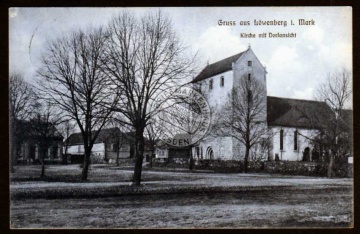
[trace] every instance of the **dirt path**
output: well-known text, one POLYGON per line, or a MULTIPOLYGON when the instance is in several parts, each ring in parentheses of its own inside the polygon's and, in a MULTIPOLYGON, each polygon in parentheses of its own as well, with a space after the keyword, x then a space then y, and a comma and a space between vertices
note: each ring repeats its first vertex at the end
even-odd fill
POLYGON ((352 193, 353 179, 330 179, 313 177, 258 174, 227 174, 147 171, 143 171, 143 181, 144 187, 156 191, 160 189, 187 188, 198 187, 197 193, 175 194, 177 193, 142 195, 123 195, 115 197, 88 198, 93 192, 102 191, 118 191, 121 186, 128 186, 133 170, 120 170, 116 168, 93 167, 90 172, 90 180, 85 183, 75 182, 72 177, 77 178, 80 171, 79 167, 71 166, 49 166, 46 172, 50 179, 49 181, 34 180, 39 172, 39 167, 22 167, 18 169, 10 186, 11 192, 19 192, 25 195, 11 201, 11 226, 15 228, 195 228, 219 228, 223 227, 232 228, 257 227, 349 227, 352 223, 352 193), (30 200, 27 194, 32 192, 60 194, 66 190, 81 192, 83 196, 78 198, 42 199, 36 196, 30 200), (219 193, 222 188, 235 188, 240 188, 235 192, 219 193), (205 193, 201 188, 216 188, 205 193))
POLYGON ((148 195, 126 196, 113 198, 93 199, 71 199, 63 200, 29 199, 13 201, 12 210, 12 226, 20 228, 110 228, 191 228, 195 227, 208 228, 228 227, 232 228, 253 227, 344 227, 350 226, 352 221, 351 212, 351 193, 346 189, 314 189, 310 190, 285 191, 229 193, 172 195, 148 195))

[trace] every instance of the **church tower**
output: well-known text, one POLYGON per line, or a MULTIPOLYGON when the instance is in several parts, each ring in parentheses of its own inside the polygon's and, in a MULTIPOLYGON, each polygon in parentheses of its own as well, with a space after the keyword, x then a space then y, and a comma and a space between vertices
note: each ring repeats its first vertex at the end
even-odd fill
MULTIPOLYGON (((234 89, 239 91, 245 87, 244 82, 256 83, 262 87, 261 92, 263 96, 264 107, 262 119, 266 121, 266 69, 260 62, 252 50, 250 46, 247 50, 206 66, 192 82, 193 86, 198 88, 205 97, 214 112, 219 112, 226 103, 228 96, 232 91, 234 89)), ((245 147, 240 144, 239 141, 230 136, 221 136, 217 137, 210 137, 202 139, 197 148, 194 152, 195 158, 210 159, 239 160, 243 158, 243 150, 245 147)))
MULTIPOLYGON (((240 58, 232 64, 233 76, 233 88, 236 92, 241 93, 237 95, 245 99, 240 103, 245 104, 248 102, 254 102, 250 104, 259 106, 259 110, 262 112, 256 116, 256 121, 260 121, 267 125, 267 98, 266 73, 266 68, 261 64, 259 60, 254 53, 249 45, 248 49, 244 52, 240 58)), ((245 154, 245 146, 236 139, 234 137, 232 141, 233 150, 232 148, 233 155, 233 159, 238 160, 243 158, 245 154)))

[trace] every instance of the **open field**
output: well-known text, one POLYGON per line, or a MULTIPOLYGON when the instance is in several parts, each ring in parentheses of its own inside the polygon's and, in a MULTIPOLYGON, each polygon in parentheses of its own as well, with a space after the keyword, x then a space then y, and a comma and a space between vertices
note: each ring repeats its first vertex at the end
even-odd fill
MULTIPOLYGON (((143 191, 154 191, 150 194, 133 194, 123 195, 86 198, 92 195, 76 198, 60 199, 29 198, 25 196, 11 200, 11 225, 15 228, 191 228, 196 227, 203 228, 236 227, 240 228, 249 227, 348 227, 352 225, 352 179, 331 179, 310 177, 257 174, 227 174, 176 172, 155 171, 145 170, 143 175, 144 181, 143 191), (173 188, 172 192, 162 193, 164 188, 173 188), (187 193, 176 193, 180 189, 188 188, 187 193), (225 189, 222 193, 208 188, 225 189)), ((81 172, 77 165, 51 166, 47 167, 48 181, 37 181, 36 176, 39 171, 36 166, 26 167, 19 167, 17 171, 12 178, 11 191, 21 193, 26 190, 29 194, 41 191, 63 190, 71 188, 77 189, 83 193, 104 189, 110 191, 118 191, 128 187, 132 174, 132 170, 120 170, 114 167, 94 165, 90 173, 89 182, 83 183, 76 182, 75 176, 81 172)))

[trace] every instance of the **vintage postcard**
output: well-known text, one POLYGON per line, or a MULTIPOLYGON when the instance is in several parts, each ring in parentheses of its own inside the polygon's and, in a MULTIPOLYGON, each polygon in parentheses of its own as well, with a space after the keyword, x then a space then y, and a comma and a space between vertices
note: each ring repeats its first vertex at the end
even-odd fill
POLYGON ((130 8, 9 8, 10 169, 10 229, 94 229, 229 228, 348 228, 354 227, 353 176, 353 129, 352 84, 353 78, 352 7, 194 7, 130 8))

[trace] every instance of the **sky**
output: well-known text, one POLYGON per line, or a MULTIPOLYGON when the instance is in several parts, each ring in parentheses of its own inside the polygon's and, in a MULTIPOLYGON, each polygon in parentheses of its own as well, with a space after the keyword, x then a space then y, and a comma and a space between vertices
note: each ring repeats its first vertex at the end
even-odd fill
MULTIPOLYGON (((198 52, 200 68, 205 67, 208 62, 212 63, 241 52, 245 50, 250 46, 260 61, 267 68, 267 88, 269 96, 305 99, 312 99, 317 86, 326 79, 328 73, 345 67, 352 72, 352 7, 211 7, 183 8, 161 8, 171 19, 173 27, 181 41, 187 45, 191 53, 198 52), (288 26, 278 25, 254 26, 254 20, 269 21, 286 21, 288 26), (269 33, 296 33, 296 38, 269 38, 269 33), (313 20, 314 25, 299 25, 299 19, 313 20), (235 26, 219 25, 219 20, 226 21, 235 21, 235 26), (257 38, 241 38, 240 33, 250 33, 255 34, 257 38), (250 26, 240 25, 240 21, 250 21, 250 26), (267 38, 258 38, 259 33, 267 33, 267 38), (292 21, 295 25, 290 25, 292 21)), ((10 72, 21 72, 30 83, 34 80, 39 64, 39 59, 45 48, 48 41, 58 38, 78 28, 106 25, 109 20, 125 8, 9 8, 9 32, 10 72)), ((148 12, 151 8, 127 8, 134 14, 140 16, 148 12)))

